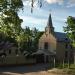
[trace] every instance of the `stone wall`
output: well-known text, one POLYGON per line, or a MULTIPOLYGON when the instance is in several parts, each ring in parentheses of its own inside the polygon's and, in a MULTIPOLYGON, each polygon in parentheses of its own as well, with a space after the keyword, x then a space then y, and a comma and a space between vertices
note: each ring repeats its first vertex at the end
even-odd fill
POLYGON ((0 61, 0 65, 18 65, 27 64, 31 64, 36 63, 36 60, 32 58, 31 59, 27 59, 23 56, 17 56, 19 57, 13 56, 8 56, 4 58, 3 61, 0 61))
POLYGON ((50 34, 46 35, 45 32, 42 36, 41 38, 40 36, 39 43, 39 49, 44 50, 44 43, 47 42, 48 42, 48 50, 51 51, 55 51, 56 49, 56 40, 54 36, 50 34))

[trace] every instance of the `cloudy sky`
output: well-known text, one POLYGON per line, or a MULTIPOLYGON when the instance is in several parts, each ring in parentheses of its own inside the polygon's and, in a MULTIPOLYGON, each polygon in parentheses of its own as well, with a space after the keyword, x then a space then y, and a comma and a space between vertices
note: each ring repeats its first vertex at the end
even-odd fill
POLYGON ((75 18, 75 0, 41 0, 42 2, 42 6, 43 7, 39 8, 39 4, 38 4, 37 0, 35 1, 34 6, 33 13, 31 13, 31 2, 30 1, 32 0, 24 0, 23 5, 24 3, 24 10, 19 12, 20 19, 21 17, 23 20, 22 26, 23 28, 27 26, 30 26, 28 27, 32 28, 36 27, 38 30, 43 31, 44 31, 45 26, 47 25, 47 22, 50 12, 52 16, 53 25, 55 29, 55 31, 60 32, 65 32, 63 30, 63 26, 67 25, 65 23, 68 16, 74 16, 75 18))

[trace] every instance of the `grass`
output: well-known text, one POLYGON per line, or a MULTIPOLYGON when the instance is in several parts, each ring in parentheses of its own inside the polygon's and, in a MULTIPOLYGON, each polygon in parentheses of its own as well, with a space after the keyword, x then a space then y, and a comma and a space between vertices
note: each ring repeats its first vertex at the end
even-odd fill
POLYGON ((75 69, 75 64, 71 64, 70 67, 71 69, 75 69))
MULTIPOLYGON (((63 64, 56 64, 56 68, 62 69, 63 68, 63 64)), ((70 64, 69 67, 71 69, 75 69, 75 64, 70 64)), ((68 64, 66 62, 64 65, 64 68, 68 68, 68 64)))
POLYGON ((64 68, 63 71, 64 72, 71 75, 75 75, 75 69, 73 67, 72 69, 64 68))
POLYGON ((68 64, 66 63, 65 62, 64 67, 63 69, 63 64, 56 64, 56 67, 57 71, 53 70, 53 73, 58 73, 58 74, 62 73, 62 75, 67 74, 71 75, 75 75, 75 64, 70 64, 70 67, 68 69, 68 64))

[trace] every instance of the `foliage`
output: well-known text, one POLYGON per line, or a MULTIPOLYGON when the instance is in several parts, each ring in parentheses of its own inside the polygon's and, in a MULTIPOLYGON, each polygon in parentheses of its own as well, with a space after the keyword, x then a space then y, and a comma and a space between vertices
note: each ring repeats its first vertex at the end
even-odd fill
POLYGON ((6 10, 11 9, 15 11, 17 11, 21 8, 23 7, 23 3, 22 0, 0 0, 0 12, 2 12, 6 10))
MULTIPOLYGON (((31 28, 27 27, 24 29, 21 28, 21 24, 23 21, 18 15, 18 11, 21 9, 23 9, 23 1, 25 0, 21 1, 23 0, 0 0, 0 31, 1 35, 0 33, 1 41, 0 39, 1 43, 3 40, 5 44, 7 41, 11 43, 14 43, 16 45, 17 49, 22 51, 22 52, 26 51, 31 54, 31 53, 36 51, 38 47, 38 41, 41 35, 41 33, 35 28, 31 30, 29 29, 31 28)), ((32 14, 33 10, 35 0, 31 0, 31 12, 32 14)), ((42 5, 42 4, 41 0, 38 0, 38 3, 40 3, 40 8, 42 5)))
POLYGON ((66 27, 64 27, 64 30, 67 34, 70 39, 71 39, 73 46, 75 46, 75 18, 71 16, 70 16, 67 18, 66 27))
MULTIPOLYGON (((9 41, 9 42, 14 43, 19 51, 20 50, 21 52, 27 51, 28 54, 32 54, 33 52, 37 51, 38 48, 38 41, 40 37, 43 34, 37 30, 35 27, 33 30, 30 30, 30 28, 29 27, 26 27, 25 29, 21 29, 21 30, 19 34, 14 37, 12 37, 12 34, 7 35, 8 33, 7 33, 7 30, 5 34, 3 31, 1 32, 0 37, 2 37, 2 39, 1 39, 1 43, 2 41, 5 41, 5 42, 9 41), (4 33, 5 35, 3 35, 4 33), (7 34, 6 34, 7 33, 7 34), (2 36, 1 36, 2 35, 2 36)), ((9 30, 9 28, 7 28, 9 30)), ((13 28, 12 28, 13 29, 13 28)), ((12 33, 12 32, 11 32, 12 33)), ((17 32, 16 33, 17 33, 17 32)))
MULTIPOLYGON (((20 11, 18 10, 22 8, 23 10, 23 2, 28 0, 0 0, 0 12, 10 9, 14 10, 15 11, 20 11)), ((31 13, 33 13, 33 10, 35 1, 37 1, 40 8, 42 7, 42 2, 43 4, 42 0, 29 0, 27 1, 31 1, 31 13)))
POLYGON ((22 19, 19 18, 17 13, 11 10, 3 13, 5 14, 1 16, 0 27, 0 31, 2 31, 7 34, 7 35, 11 37, 15 37, 17 35, 18 35, 21 30, 21 25, 22 19), (5 16, 6 14, 6 18, 5 16), (10 35, 11 33, 11 36, 10 35))

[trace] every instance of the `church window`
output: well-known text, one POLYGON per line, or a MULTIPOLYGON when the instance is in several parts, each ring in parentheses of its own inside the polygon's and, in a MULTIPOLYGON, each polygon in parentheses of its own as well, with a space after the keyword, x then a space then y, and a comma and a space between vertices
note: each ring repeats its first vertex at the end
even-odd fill
POLYGON ((44 45, 44 49, 48 49, 48 42, 45 42, 44 45))

